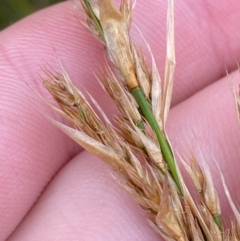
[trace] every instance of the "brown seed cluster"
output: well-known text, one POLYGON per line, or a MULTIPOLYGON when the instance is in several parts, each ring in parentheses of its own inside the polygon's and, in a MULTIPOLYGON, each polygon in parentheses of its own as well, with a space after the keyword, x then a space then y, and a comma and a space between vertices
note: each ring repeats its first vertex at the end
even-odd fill
MULTIPOLYGON (((58 103, 59 108, 50 104, 55 110, 69 120, 75 128, 64 125, 52 119, 53 123, 88 151, 96 155, 110 165, 123 179, 114 174, 113 177, 136 201, 145 211, 150 225, 166 240, 188 241, 192 240, 217 241, 231 241, 240 240, 240 217, 229 195, 229 200, 235 214, 237 222, 232 222, 230 228, 222 230, 221 223, 221 211, 217 193, 208 166, 204 162, 202 169, 192 152, 189 158, 184 156, 180 158, 195 187, 198 194, 198 201, 193 200, 179 169, 177 169, 183 190, 179 189, 174 181, 155 135, 146 121, 144 115, 139 111, 139 107, 130 90, 138 86, 142 90, 159 127, 165 134, 165 124, 170 107, 175 63, 173 11, 173 0, 169 0, 167 47, 167 53, 164 78, 162 82, 151 51, 148 45, 152 60, 152 65, 149 69, 142 53, 134 47, 129 35, 132 16, 132 7, 130 1, 122 0, 119 8, 110 0, 81 0, 86 19, 84 26, 105 45, 109 57, 117 71, 113 72, 111 67, 107 66, 106 70, 99 72, 96 76, 100 84, 113 100, 121 113, 113 118, 119 127, 113 126, 91 95, 92 102, 102 115, 98 116, 81 91, 75 87, 67 73, 63 68, 62 73, 52 73, 45 70, 45 77, 43 82, 46 88, 58 103)), ((239 104, 239 96, 234 92, 237 107, 239 104)), ((168 142, 170 148, 173 154, 170 142, 168 142)))

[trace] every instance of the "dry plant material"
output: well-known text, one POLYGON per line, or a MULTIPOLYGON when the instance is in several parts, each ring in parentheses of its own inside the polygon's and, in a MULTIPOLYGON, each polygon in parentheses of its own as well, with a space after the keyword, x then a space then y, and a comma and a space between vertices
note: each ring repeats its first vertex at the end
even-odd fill
MULTIPOLYGON (((110 0, 80 0, 86 20, 83 24, 92 34, 104 44, 110 61, 115 68, 116 74, 109 65, 103 70, 97 73, 96 77, 103 88, 110 96, 122 114, 113 117, 119 128, 114 127, 105 115, 94 99, 90 96, 91 101, 103 116, 99 117, 93 109, 81 91, 75 87, 66 71, 62 68, 62 73, 52 73, 46 70, 43 82, 46 88, 58 103, 59 107, 49 105, 71 122, 74 128, 67 126, 56 121, 50 120, 59 128, 88 151, 94 154, 110 165, 115 170, 123 176, 121 180, 113 175, 114 180, 127 191, 144 210, 151 226, 166 240, 175 240, 179 241, 192 240, 203 240, 208 241, 219 240, 239 240, 239 214, 234 208, 232 200, 228 198, 235 213, 237 222, 232 222, 231 227, 223 229, 221 222, 221 211, 217 193, 208 167, 205 163, 202 170, 192 152, 189 158, 183 156, 181 159, 198 193, 200 202, 195 202, 186 186, 176 162, 171 145, 166 135, 165 125, 170 107, 172 92, 175 61, 174 38, 173 0, 169 0, 169 4, 167 28, 167 52, 164 77, 161 81, 151 49, 147 44, 152 60, 152 67, 148 66, 142 53, 133 44, 129 34, 132 16, 132 6, 130 1, 122 0, 119 8, 110 0)), ((235 95, 236 103, 239 104, 239 95, 235 95)))

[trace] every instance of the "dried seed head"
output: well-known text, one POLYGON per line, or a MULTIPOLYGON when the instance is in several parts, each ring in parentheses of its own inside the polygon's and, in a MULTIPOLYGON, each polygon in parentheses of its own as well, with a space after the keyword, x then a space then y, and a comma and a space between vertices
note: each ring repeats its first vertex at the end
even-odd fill
POLYGON ((126 24, 124 17, 120 11, 113 3, 111 0, 99 0, 99 20, 101 24, 103 30, 107 48, 109 54, 115 65, 122 75, 127 83, 127 84, 130 89, 134 88, 139 85, 135 75, 135 70, 134 63, 130 47, 131 45, 128 33, 128 27, 126 24))
POLYGON ((213 216, 218 215, 218 217, 221 213, 220 205, 218 195, 214 185, 213 181, 209 168, 205 162, 204 164, 204 177, 203 190, 203 194, 204 202, 207 207, 213 216))
POLYGON ((210 232, 208 226, 207 226, 203 217, 193 199, 184 182, 182 182, 183 194, 184 199, 188 206, 189 206, 189 210, 191 210, 191 211, 196 218, 201 228, 202 231, 203 229, 203 233, 206 238, 207 241, 214 241, 214 238, 210 232))
POLYGON ((167 235, 175 240, 180 241, 186 241, 184 233, 181 228, 176 217, 176 215, 173 208, 170 197, 171 197, 169 187, 168 177, 166 175, 166 180, 164 184, 163 190, 161 198, 161 202, 159 208, 158 213, 156 217, 156 223, 167 235))
POLYGON ((202 171, 196 159, 196 158, 192 152, 189 159, 191 159, 188 161, 187 157, 183 155, 180 157, 184 166, 184 167, 189 175, 194 185, 199 193, 202 194, 203 190, 204 176, 202 171))
POLYGON ((170 194, 172 202, 172 206, 174 211, 180 227, 181 227, 182 232, 183 232, 185 237, 189 236, 188 235, 188 230, 187 221, 185 215, 184 216, 185 211, 183 207, 182 203, 185 203, 185 209, 187 206, 187 202, 186 204, 185 200, 181 200, 178 191, 177 193, 176 185, 172 179, 173 178, 169 176, 169 180, 170 192, 171 192, 170 194))
POLYGON ((152 163, 156 165, 161 171, 165 172, 166 170, 166 164, 163 160, 162 154, 160 148, 149 138, 142 132, 139 128, 135 127, 135 131, 139 134, 138 135, 142 142, 148 154, 151 159, 152 163))
POLYGON ((98 82, 102 83, 102 86, 115 102, 117 106, 120 110, 123 113, 132 120, 135 124, 142 121, 141 119, 141 115, 139 114, 138 107, 136 102, 131 95, 127 94, 130 93, 124 87, 121 83, 119 83, 112 71, 108 67, 107 74, 103 74, 99 79, 101 80, 98 82))
POLYGON ((118 180, 118 182, 124 189, 128 191, 131 195, 144 209, 148 209, 152 213, 156 213, 158 209, 161 193, 161 189, 157 182, 156 184, 156 179, 154 178, 150 169, 146 170, 143 169, 142 165, 133 153, 128 149, 128 159, 127 157, 128 162, 123 162, 119 163, 120 168, 125 176, 127 181, 123 182, 118 180))
POLYGON ((213 218, 212 219, 212 215, 209 211, 207 207, 203 204, 202 205, 198 205, 200 206, 198 207, 204 219, 206 224, 207 224, 209 231, 214 239, 216 241, 222 241, 222 234, 218 226, 215 222, 213 218))
POLYGON ((191 211, 191 210, 188 209, 186 212, 186 214, 188 221, 189 230, 188 230, 190 238, 190 240, 199 241, 205 241, 204 237, 197 221, 194 217, 191 211))
POLYGON ((119 150, 117 151, 95 140, 87 135, 83 132, 69 127, 56 121, 52 120, 51 120, 54 124, 75 141, 85 149, 103 160, 111 166, 117 169, 118 169, 118 162, 122 161, 124 157, 122 152, 119 150))
POLYGON ((128 119, 120 116, 116 117, 115 116, 115 121, 118 125, 120 129, 119 134, 126 140, 127 140, 130 145, 136 150, 138 150, 138 152, 143 152, 143 150, 144 146, 142 141, 135 129, 129 121, 128 119))
POLYGON ((146 98, 149 99, 150 97, 150 83, 148 70, 145 62, 142 55, 136 50, 134 46, 132 46, 132 51, 133 57, 135 64, 136 75, 140 86, 146 98))
POLYGON ((161 129, 161 130, 163 129, 163 125, 162 120, 160 116, 161 112, 161 87, 160 89, 161 81, 160 76, 156 65, 155 60, 152 53, 150 51, 152 59, 152 81, 151 92, 152 110, 155 118, 157 122, 161 129))
MULTIPOLYGON (((68 118, 79 130, 83 131, 92 138, 105 144, 117 150, 119 147, 117 143, 116 138, 111 133, 111 128, 108 120, 108 126, 100 119, 82 93, 73 84, 69 76, 63 67, 63 74, 56 73, 52 75, 49 71, 45 71, 47 78, 43 82, 46 88, 52 95, 58 103, 60 107, 70 118, 68 118)), ((90 97, 94 101, 92 97, 90 97)), ((106 120, 106 116, 104 119, 106 120)))
MULTIPOLYGON (((160 78, 153 58, 151 74, 149 71, 142 55, 131 43, 128 32, 130 26, 132 9, 130 1, 122 0, 119 10, 111 0, 81 0, 88 19, 88 27, 99 38, 103 41, 111 59, 124 80, 125 84, 119 83, 109 68, 107 74, 102 79, 104 87, 117 104, 123 115, 116 118, 120 131, 113 127, 107 117, 103 115, 104 123, 96 114, 83 95, 73 84, 65 71, 61 74, 47 74, 50 80, 45 82, 45 86, 58 102, 60 107, 57 111, 72 121, 77 130, 68 127, 53 121, 58 127, 86 149, 101 158, 115 169, 124 177, 125 181, 117 180, 149 214, 149 218, 155 228, 167 240, 205 240, 209 241, 222 240, 221 232, 214 221, 213 217, 220 214, 219 201, 208 169, 204 174, 196 162, 194 155, 191 156, 190 165, 186 165, 194 184, 203 197, 203 202, 201 206, 196 205, 186 187, 176 164, 176 169, 182 189, 177 188, 164 163, 158 143, 146 130, 142 131, 136 125, 143 120, 138 111, 138 106, 127 89, 126 84, 130 89, 140 85, 146 99, 146 104, 152 112, 166 139, 167 146, 171 153, 172 149, 165 133, 164 127, 170 106, 175 59, 174 50, 173 21, 173 0, 169 0, 170 7, 169 11, 167 57, 164 79, 161 91, 160 84, 160 78), (143 153, 145 154, 138 158, 143 153)), ((239 213, 235 212, 238 223, 232 226, 225 240, 239 240, 239 213)), ((102 112, 96 101, 90 96, 95 107, 102 112)))
POLYGON ((58 73, 54 73, 54 74, 47 70, 43 70, 46 75, 48 79, 47 80, 43 80, 43 83, 45 87, 58 102, 65 105, 70 106, 76 106, 78 101, 78 97, 74 87, 73 86, 71 82, 65 80, 64 76, 58 73))
MULTIPOLYGON (((137 80, 136 72, 140 77, 144 76, 145 66, 143 66, 143 62, 140 57, 135 54, 133 58, 134 47, 131 44, 128 31, 130 27, 132 7, 129 1, 125 0, 121 2, 120 10, 115 6, 112 0, 98 0, 96 5, 96 1, 94 1, 94 5, 91 7, 91 1, 89 1, 91 9, 94 13, 96 18, 95 27, 98 21, 101 27, 102 32, 104 40, 109 57, 112 61, 123 78, 128 87, 132 89, 139 86, 139 80, 137 80), (138 62, 138 66, 135 65, 136 57, 138 62)), ((140 79, 141 83, 146 82, 145 80, 141 80, 140 79)), ((94 23, 94 19, 88 14, 92 20, 94 23)), ((84 9, 86 12, 86 3, 84 9)), ((83 0, 81 1, 85 2, 87 1, 83 0)), ((87 9, 87 13, 90 11, 87 9)), ((149 92, 147 89, 145 92, 149 92)))
POLYGON ((120 12, 121 12, 127 28, 129 30, 131 25, 132 17, 132 9, 133 11, 131 1, 127 0, 122 0, 121 3, 120 8, 120 12))

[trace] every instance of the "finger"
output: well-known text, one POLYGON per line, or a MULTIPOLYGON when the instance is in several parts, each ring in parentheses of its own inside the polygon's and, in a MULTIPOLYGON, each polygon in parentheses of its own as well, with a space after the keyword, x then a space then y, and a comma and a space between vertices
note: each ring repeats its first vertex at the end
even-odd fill
POLYGON ((158 236, 149 226, 140 208, 135 203, 115 182, 109 173, 115 173, 100 160, 85 152, 83 152, 66 165, 54 179, 45 191, 38 202, 17 229, 7 241, 19 240, 29 241, 48 240, 83 240, 102 240, 106 241, 115 240, 159 240, 158 236))
POLYGON ((225 76, 225 71, 226 69, 230 71, 237 68, 236 62, 240 57, 240 33, 236 31, 236 25, 238 16, 240 12, 240 6, 237 1, 233 0, 229 2, 224 1, 214 1, 209 0, 205 1, 176 1, 175 21, 176 23, 175 29, 176 33, 176 53, 177 63, 174 84, 174 92, 173 105, 174 105, 186 99, 215 81, 225 76))
MULTIPOLYGON (((96 44, 90 35, 83 35, 83 30, 76 19, 70 3, 64 3, 53 8, 47 9, 22 21, 1 33, 0 57, 1 79, 1 127, 4 138, 1 143, 2 159, 4 173, 0 173, 3 178, 1 192, 4 198, 0 206, 2 215, 0 223, 3 228, 0 233, 4 236, 14 228, 34 202, 46 184, 64 162, 77 152, 76 147, 71 147, 72 143, 43 119, 36 110, 38 103, 19 79, 23 79, 28 83, 35 79, 40 70, 40 66, 50 62, 54 69, 59 69, 59 64, 56 60, 56 52, 63 61, 73 80, 78 81, 80 76, 85 87, 91 90, 108 114, 113 113, 113 107, 107 103, 109 99, 101 94, 95 81, 88 81, 93 79, 92 66, 99 62, 102 53, 100 45, 96 44), (18 187, 21 182, 21 189, 18 187)), ((224 64, 229 68, 234 65, 239 46, 238 41, 238 32, 227 30, 236 28, 237 21, 234 20, 240 6, 233 0, 226 7, 223 1, 218 2, 217 7, 211 8, 212 1, 207 3, 208 9, 212 9, 211 17, 224 16, 224 20, 221 25, 223 34, 229 41, 219 41, 218 35, 213 31, 211 39, 207 33, 208 27, 198 26, 197 18, 203 19, 201 14, 206 7, 199 5, 197 14, 188 15, 184 19, 182 12, 189 12, 189 5, 176 5, 176 21, 184 27, 177 26, 177 40, 184 50, 179 52, 183 57, 178 59, 181 70, 177 70, 176 88, 179 92, 175 91, 174 103, 184 99, 216 78, 223 69, 212 53, 206 55, 207 45, 203 44, 206 38, 208 43, 212 40, 217 49, 218 60, 224 58, 224 64), (193 24, 194 28, 187 29, 189 21, 193 24), (185 35, 192 40, 192 44, 186 41, 185 35), (231 15, 225 14, 227 11, 231 11, 231 15), (202 33, 205 33, 203 38, 199 38, 202 33), (231 42, 231 49, 226 43, 231 42), (201 73, 198 72, 201 65, 201 73), (211 70, 208 69, 211 64, 211 70)), ((159 9, 165 13, 166 5, 153 1, 146 9, 145 3, 137 5, 135 15, 137 24, 142 23, 142 19, 149 19, 141 29, 145 37, 154 34, 151 38, 146 37, 153 50, 163 49, 164 40, 159 43, 159 39, 165 39, 164 25, 160 23, 159 32, 155 31, 156 27, 151 21, 156 17, 156 23, 159 16, 159 9)), ((158 64, 163 66, 162 56, 158 55, 157 60, 158 64)), ((161 13, 160 22, 165 24, 165 16, 161 13)), ((208 24, 213 29, 218 20, 208 24)), ((43 111, 47 112, 48 108, 42 107, 43 111)), ((212 19, 208 16, 207 20, 212 19)))
MULTIPOLYGON (((39 100, 31 90, 24 82, 30 83, 37 79, 36 77, 40 70, 40 65, 48 63, 53 59, 57 59, 53 49, 54 45, 49 36, 58 23, 63 26, 57 32, 55 41, 61 41, 61 36, 65 34, 64 31, 68 26, 64 17, 69 16, 69 21, 76 21, 73 15, 72 7, 70 3, 40 12, 2 32, 0 37, 1 41, 0 50, 0 70, 1 74, 0 83, 0 131, 1 135, 0 144, 0 163, 1 167, 0 172, 1 181, 0 190, 0 240, 5 240, 8 235, 13 231, 37 199, 49 181, 68 160, 79 152, 80 148, 72 141, 46 120, 42 113, 50 115, 57 119, 45 104, 39 104, 39 100), (49 38, 48 44, 42 44, 49 38), (41 107, 41 111, 37 110, 41 107)), ((41 92, 43 90, 34 85, 34 88, 41 92)))
POLYGON ((228 78, 233 78, 238 84, 240 81, 239 73, 236 72, 233 76, 226 77, 211 85, 198 93, 186 101, 173 108, 170 114, 167 127, 170 139, 176 152, 180 154, 184 153, 187 157, 192 149, 202 167, 203 157, 210 167, 214 182, 217 188, 219 195, 225 220, 229 221, 230 214, 229 211, 229 204, 225 196, 223 189, 219 171, 217 167, 216 162, 218 163, 226 181, 229 190, 233 198, 238 197, 239 193, 238 184, 239 186, 240 177, 237 173, 239 166, 240 151, 239 146, 240 135, 234 103, 233 97, 231 92, 228 78), (201 155, 199 147, 202 153, 201 155))

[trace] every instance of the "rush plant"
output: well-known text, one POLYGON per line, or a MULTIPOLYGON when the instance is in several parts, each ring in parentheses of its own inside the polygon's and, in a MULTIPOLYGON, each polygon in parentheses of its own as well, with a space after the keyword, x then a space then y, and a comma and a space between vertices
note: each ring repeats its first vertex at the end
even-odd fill
MULTIPOLYGON (((131 25, 133 7, 130 0, 122 0, 119 8, 112 0, 80 0, 85 19, 82 23, 88 31, 104 45, 109 59, 99 72, 95 73, 97 80, 119 109, 121 114, 115 116, 113 120, 109 120, 95 100, 89 95, 94 106, 93 108, 81 91, 75 87, 65 69, 62 67, 62 73, 45 70, 45 76, 42 83, 58 103, 58 107, 50 103, 49 104, 53 109, 68 120, 74 128, 52 120, 54 124, 89 152, 93 153, 111 166, 118 173, 113 175, 113 179, 129 193, 144 210, 151 226, 166 240, 204 240, 208 241, 219 240, 240 240, 240 215, 237 211, 229 194, 228 199, 236 217, 229 228, 223 227, 221 219, 221 209, 217 193, 208 167, 205 162, 201 168, 193 152, 190 157, 181 156, 180 158, 195 187, 198 194, 198 198, 193 199, 178 167, 172 146, 167 136, 165 126, 169 111, 171 102, 175 63, 174 32, 174 0, 169 0, 167 26, 167 52, 164 77, 161 81, 154 58, 149 46, 146 44, 151 56, 151 66, 147 64, 141 51, 137 49, 131 39, 129 32, 131 25), (96 108, 101 115, 97 116, 96 108), (113 121, 118 125, 113 125, 113 121)), ((233 90, 236 102, 239 110, 239 95, 233 90)), ((226 193, 228 193, 223 176, 222 178, 226 193)))

